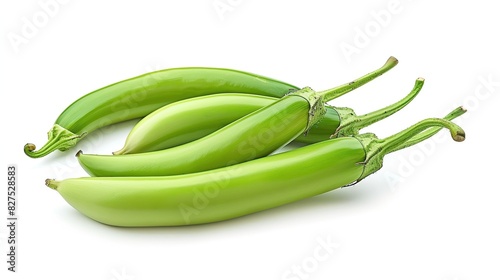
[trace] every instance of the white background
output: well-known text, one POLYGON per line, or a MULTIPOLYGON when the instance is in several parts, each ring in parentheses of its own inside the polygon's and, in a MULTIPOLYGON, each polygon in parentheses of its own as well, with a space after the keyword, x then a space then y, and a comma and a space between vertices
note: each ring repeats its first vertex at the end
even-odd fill
MULTIPOLYGON (((457 2, 400 0, 354 1, 249 1, 245 0, 163 1, 31 1, 3 1, 0 6, 1 46, 1 86, 2 122, 1 167, 16 163, 18 170, 18 274, 7 272, 6 261, 0 265, 1 279, 104 279, 108 280, 189 279, 420 279, 444 280, 500 279, 500 202, 500 190, 496 172, 498 164, 498 114, 495 110, 500 104, 500 50, 498 10, 492 1, 457 2), (420 95, 406 108, 395 116, 368 128, 383 138, 424 118, 442 116, 459 105, 465 105, 470 111, 457 122, 467 131, 467 141, 456 144, 445 134, 414 147, 386 157, 384 168, 359 184, 286 206, 226 222, 200 226, 169 228, 129 229, 109 227, 88 219, 69 206, 57 193, 44 186, 44 179, 85 176, 73 156, 79 148, 89 153, 108 153, 120 147, 133 122, 123 123, 94 133, 67 153, 58 152, 41 159, 30 159, 23 154, 22 147, 27 142, 42 144, 49 128, 65 107, 82 95, 105 85, 157 69, 188 66, 226 67, 249 71, 320 90, 346 82, 380 66, 391 54, 399 59, 399 65, 381 78, 331 103, 354 108, 359 113, 365 113, 393 102, 407 94, 418 76, 426 77, 426 83, 420 95), (321 249, 319 240, 335 242, 335 247, 319 261, 313 252, 321 249), (35 25, 30 34, 22 34, 28 24, 35 25), (57 3, 46 9, 43 3, 57 3), (293 267, 304 274, 292 274, 293 267), (345 53, 346 45, 353 53, 345 53), (486 88, 484 80, 491 80, 486 88)), ((7 227, 0 226, 0 260, 6 260, 7 227)), ((6 187, 5 183, 0 205, 6 210, 6 187)))

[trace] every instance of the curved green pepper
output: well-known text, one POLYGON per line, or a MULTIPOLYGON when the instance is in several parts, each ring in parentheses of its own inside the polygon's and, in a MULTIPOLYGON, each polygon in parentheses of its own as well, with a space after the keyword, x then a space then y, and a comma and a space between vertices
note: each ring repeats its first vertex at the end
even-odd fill
MULTIPOLYGON (((136 124, 127 137, 124 147, 113 154, 117 155, 142 153, 156 151, 170 148, 191 142, 208 135, 237 120, 261 108, 276 102, 276 98, 251 94, 231 93, 222 93, 220 94, 208 95, 179 101, 165 106, 148 115, 136 124)), ((374 122, 387 117, 400 110, 416 97, 423 85, 423 79, 419 78, 416 82, 414 87, 408 95, 396 103, 371 113, 361 116, 356 116, 352 109, 336 107, 325 105, 326 112, 321 119, 308 130, 306 134, 302 134, 293 140, 295 141, 309 144, 330 139, 332 135, 339 136, 343 134, 357 134, 358 130, 369 125, 374 122)))
MULTIPOLYGON (((309 130, 325 113, 324 102, 331 100, 365 84, 394 66, 396 59, 390 58, 383 67, 352 82, 323 92, 316 92, 309 88, 305 88, 294 92, 220 129, 215 132, 195 141, 169 149, 154 152, 126 155, 106 156, 78 154, 78 159, 82 167, 90 174, 94 176, 153 176, 182 174, 195 172, 217 168, 242 162, 268 155, 309 130)), ((418 93, 424 80, 417 80, 418 93)), ((382 113, 379 117, 385 117, 382 113)))
POLYGON ((131 227, 158 226, 173 226, 208 223, 226 220, 250 214, 324 193, 340 187, 354 184, 380 169, 385 155, 394 151, 412 139, 426 139, 428 132, 420 138, 419 133, 433 127, 445 127, 449 129, 455 142, 465 140, 465 132, 456 125, 444 119, 427 119, 399 133, 385 139, 378 139, 374 134, 365 134, 353 137, 343 137, 325 141, 279 154, 219 169, 189 174, 159 177, 99 177, 68 179, 62 181, 46 180, 46 185, 58 191, 67 202, 83 214, 99 222, 109 225, 131 227))
POLYGON ((246 72, 236 70, 216 68, 190 67, 167 69, 149 73, 112 84, 85 95, 74 102, 63 111, 57 119, 53 127, 48 133, 48 142, 39 150, 35 152, 36 146, 30 143, 25 145, 24 150, 27 155, 34 158, 42 157, 58 149, 63 151, 75 146, 78 141, 89 133, 97 129, 111 124, 142 117, 167 104, 189 98, 203 95, 228 92, 248 93, 274 97, 281 97, 290 91, 299 89, 292 85, 266 77, 246 72))

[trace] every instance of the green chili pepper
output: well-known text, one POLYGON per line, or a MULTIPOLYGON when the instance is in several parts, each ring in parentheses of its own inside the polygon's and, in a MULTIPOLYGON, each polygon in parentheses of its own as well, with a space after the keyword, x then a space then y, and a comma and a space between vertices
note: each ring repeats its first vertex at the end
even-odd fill
MULTIPOLYGON (((113 154, 117 155, 141 153, 161 150, 185 144, 206 136, 246 115, 247 115, 278 100, 275 98, 250 94, 232 93, 225 93, 198 97, 176 102, 165 106, 148 115, 135 125, 127 137, 124 147, 113 154)), ((417 96, 423 84, 423 79, 418 79, 413 89, 405 98, 394 104, 383 109, 361 116, 356 116, 352 109, 334 107, 326 105, 326 112, 320 121, 311 127, 307 134, 300 135, 294 141, 305 143, 313 143, 329 139, 334 134, 357 134, 358 130, 376 121, 389 116, 401 109, 417 96)))
MULTIPOLYGON (((208 223, 226 220, 257 212, 327 192, 343 186, 355 184, 381 168, 383 157, 403 146, 413 137, 419 138, 419 133, 431 127, 445 127, 449 129, 454 141, 464 141, 465 133, 460 127, 446 120, 440 119, 427 119, 399 133, 384 139, 379 139, 373 134, 365 134, 352 137, 342 137, 321 142, 279 154, 215 170, 189 174, 159 177, 99 177, 68 179, 62 181, 46 180, 46 185, 58 191, 67 202, 83 214, 102 223, 117 226, 133 227, 156 226, 173 226, 208 223)), ((427 134, 419 139, 425 139, 427 134)))
POLYGON ((48 142, 37 152, 35 145, 30 143, 25 145, 24 150, 27 155, 34 158, 42 157, 58 149, 63 151, 75 146, 77 142, 87 134, 99 128, 119 122, 142 117, 167 104, 184 99, 203 95, 228 92, 250 93, 274 97, 281 97, 291 91, 299 88, 289 84, 262 76, 246 72, 228 69, 196 67, 192 68, 178 68, 162 70, 149 73, 109 85, 86 95, 77 100, 64 110, 57 119, 53 127, 48 133, 48 142))
MULTIPOLYGON (((385 72, 396 62, 395 58, 390 58, 383 67, 352 82, 323 92, 316 92, 309 88, 305 88, 292 93, 267 106, 260 109, 198 140, 166 150, 139 154, 107 156, 78 154, 78 159, 83 168, 90 174, 94 176, 153 176, 183 174, 213 169, 246 161, 268 155, 274 151, 287 144, 301 134, 307 132, 325 113, 324 102, 331 100, 365 84, 385 72)), ((423 83, 423 79, 418 79, 416 88, 418 93, 423 83)), ((383 118, 385 115, 379 113, 378 118, 383 118)))

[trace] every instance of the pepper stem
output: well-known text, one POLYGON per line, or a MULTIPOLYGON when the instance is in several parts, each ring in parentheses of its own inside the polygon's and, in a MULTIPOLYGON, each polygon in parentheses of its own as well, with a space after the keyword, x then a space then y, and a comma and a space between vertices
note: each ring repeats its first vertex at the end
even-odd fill
POLYGON ((64 151, 76 145, 76 144, 85 134, 78 135, 64 128, 57 124, 54 124, 53 128, 48 132, 48 140, 46 144, 42 148, 35 152, 36 147, 33 143, 29 143, 24 146, 24 151, 26 155, 33 158, 37 158, 45 156, 50 153, 58 149, 64 151))
POLYGON ((50 188, 56 190, 57 190, 58 185, 58 181, 57 181, 53 179, 46 179, 45 181, 45 185, 50 188))
POLYGON ((369 82, 385 73, 391 69, 398 64, 398 60, 395 57, 391 56, 382 67, 357 79, 345 84, 336 87, 328 90, 318 92, 319 95, 324 97, 324 102, 328 102, 345 94, 352 91, 361 86, 369 82))
POLYGON ((425 79, 423 78, 418 78, 415 82, 414 86, 410 93, 402 99, 397 102, 386 107, 364 115, 357 116, 350 110, 343 110, 343 108, 336 109, 340 116, 341 122, 339 126, 331 137, 336 137, 356 135, 359 134, 359 130, 388 117, 399 111, 411 102, 416 97, 423 87, 425 79))
MULTIPOLYGON (((437 133, 443 128, 441 127, 434 127, 426 130, 418 134, 402 144, 396 147, 392 152, 394 152, 412 146, 425 140, 433 136, 437 133)), ((468 111, 463 107, 458 107, 443 118, 444 119, 450 121, 464 114, 464 113, 468 111)))
POLYGON ((465 132, 461 127, 448 120, 437 118, 430 118, 419 122, 416 124, 398 133, 383 139, 377 139, 372 133, 359 135, 355 137, 364 145, 366 152, 365 162, 359 163, 365 165, 363 173, 358 180, 359 181, 378 170, 382 167, 383 157, 388 154, 398 150, 401 145, 405 145, 409 139, 414 146, 427 138, 416 138, 420 141, 410 139, 427 129, 437 127, 442 128, 446 128, 449 130, 453 140, 460 142, 465 140, 465 132))
POLYGON ((317 92, 308 87, 303 88, 297 91, 295 91, 289 94, 299 96, 307 100, 310 106, 308 125, 305 130, 305 134, 316 123, 317 123, 326 112, 325 103, 343 95, 367 83, 385 73, 398 64, 398 60, 391 56, 382 67, 353 81, 328 90, 317 92))

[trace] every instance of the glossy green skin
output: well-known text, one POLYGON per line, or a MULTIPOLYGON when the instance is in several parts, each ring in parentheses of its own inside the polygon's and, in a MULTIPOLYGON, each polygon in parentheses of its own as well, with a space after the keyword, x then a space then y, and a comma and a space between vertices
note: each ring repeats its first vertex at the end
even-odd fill
MULTIPOLYGON (((223 93, 193 98, 176 102, 163 107, 148 115, 137 124, 128 135, 125 145, 117 154, 131 154, 149 152, 170 148, 191 142, 210 134, 235 121, 242 117, 271 104, 278 100, 275 98, 257 95, 236 93, 223 93)), ((327 140, 339 126, 340 121, 337 112, 331 107, 327 107, 327 112, 322 120, 311 128, 306 135, 301 135, 294 140, 305 143, 312 143, 327 140)))
POLYGON ((230 124, 215 132, 195 141, 179 146, 164 150, 153 152, 136 154, 107 156, 103 155, 91 155, 79 154, 78 159, 82 167, 92 176, 159 176, 191 173, 218 168, 243 162, 267 155, 287 144, 306 130, 308 122, 310 105, 306 99, 300 96, 288 95, 270 105, 260 109, 230 124))
POLYGON ((310 144, 315 143, 322 141, 329 140, 334 132, 339 126, 341 122, 340 117, 336 110, 332 107, 325 104, 326 112, 318 122, 311 126, 307 133, 296 138, 294 141, 310 144))
POLYGON ((366 156, 364 146, 354 137, 329 140, 283 153, 219 169, 196 173, 161 177, 97 177, 69 179, 58 182, 53 185, 67 202, 83 214, 95 220, 108 225, 131 227, 171 226, 209 223, 230 219, 261 211, 330 191, 357 181, 363 175, 364 165, 358 163, 363 162, 366 156))
POLYGON ((234 92, 249 93, 280 98, 292 89, 298 89, 297 87, 272 79, 250 73, 230 69, 214 68, 190 67, 192 68, 174 68, 153 72, 115 83, 92 92, 78 99, 63 111, 56 121, 58 125, 76 134, 88 133, 101 127, 115 123, 146 116, 146 115, 167 104, 188 98, 215 93, 234 92))

